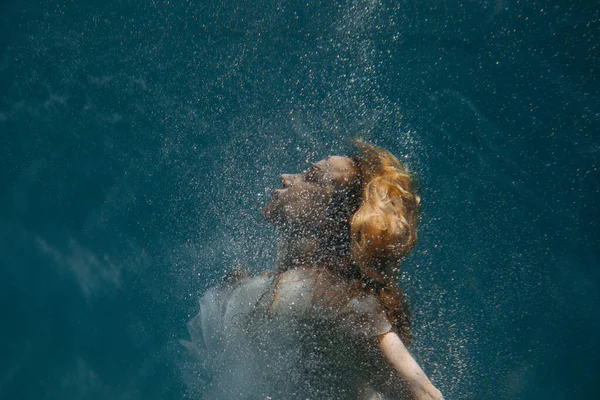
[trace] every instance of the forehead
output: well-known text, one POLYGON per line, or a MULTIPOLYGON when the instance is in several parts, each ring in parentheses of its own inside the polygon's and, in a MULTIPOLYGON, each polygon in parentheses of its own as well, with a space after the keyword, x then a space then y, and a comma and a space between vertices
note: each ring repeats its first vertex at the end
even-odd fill
POLYGON ((350 158, 342 156, 331 156, 316 163, 320 170, 336 183, 341 184, 354 180, 357 176, 357 172, 354 163, 350 158))

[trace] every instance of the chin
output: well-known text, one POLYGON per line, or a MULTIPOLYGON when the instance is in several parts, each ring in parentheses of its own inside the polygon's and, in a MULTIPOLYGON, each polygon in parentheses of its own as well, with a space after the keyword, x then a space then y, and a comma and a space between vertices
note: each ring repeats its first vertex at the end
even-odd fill
POLYGON ((264 206, 262 210, 262 214, 265 220, 275 225, 279 225, 283 222, 283 218, 282 213, 279 206, 278 208, 277 206, 275 198, 271 198, 268 203, 264 206))

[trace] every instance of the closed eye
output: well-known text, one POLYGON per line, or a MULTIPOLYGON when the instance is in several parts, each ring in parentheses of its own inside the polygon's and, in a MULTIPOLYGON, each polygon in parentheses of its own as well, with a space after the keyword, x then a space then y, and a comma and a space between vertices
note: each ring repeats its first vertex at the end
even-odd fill
POLYGON ((315 164, 311 164, 313 165, 306 171, 303 174, 305 181, 314 183, 318 182, 319 178, 321 174, 321 170, 319 166, 315 164))

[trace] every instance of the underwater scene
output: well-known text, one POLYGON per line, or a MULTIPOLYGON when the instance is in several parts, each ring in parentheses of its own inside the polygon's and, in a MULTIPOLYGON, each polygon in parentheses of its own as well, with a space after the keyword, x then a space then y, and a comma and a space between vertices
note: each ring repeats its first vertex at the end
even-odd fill
MULTIPOLYGON (((600 399, 600 5, 593 1, 452 0, 236 1, 133 1, 1 0, 0 13, 0 305, 4 323, 0 332, 0 399, 357 399, 355 392, 345 392, 334 373, 348 360, 314 361, 315 373, 332 391, 308 390, 302 375, 309 364, 292 341, 277 340, 271 321, 256 327, 266 339, 260 351, 227 354, 218 374, 208 368, 205 360, 218 350, 206 336, 219 321, 201 315, 204 310, 221 307, 215 289, 231 279, 277 269, 282 257, 279 223, 285 218, 267 206, 299 177, 314 185, 314 167, 328 185, 350 169, 357 194, 373 166, 358 156, 368 143, 388 151, 411 172, 410 202, 402 221, 416 229, 393 261, 393 279, 404 294, 412 323, 409 352, 444 399, 600 399), (271 346, 288 349, 285 357, 271 357, 271 346), (267 370, 271 377, 259 384, 256 377, 267 370)), ((383 316, 371 293, 381 294, 377 273, 371 277, 357 260, 355 272, 365 284, 359 300, 383 316)), ((385 317, 378 328, 368 325, 368 336, 392 329, 385 317)), ((347 231, 343 257, 352 257, 347 231)), ((314 326, 301 331, 313 340, 314 326)), ((272 285, 268 273, 260 284, 272 285)))

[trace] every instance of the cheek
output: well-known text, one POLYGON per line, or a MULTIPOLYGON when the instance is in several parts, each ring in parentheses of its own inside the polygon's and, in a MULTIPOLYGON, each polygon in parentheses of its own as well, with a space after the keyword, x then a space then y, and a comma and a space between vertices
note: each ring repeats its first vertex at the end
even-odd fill
POLYGON ((300 222, 313 223, 320 221, 325 218, 331 199, 331 194, 326 191, 305 191, 307 192, 302 192, 287 201, 284 207, 286 213, 290 219, 300 222))

